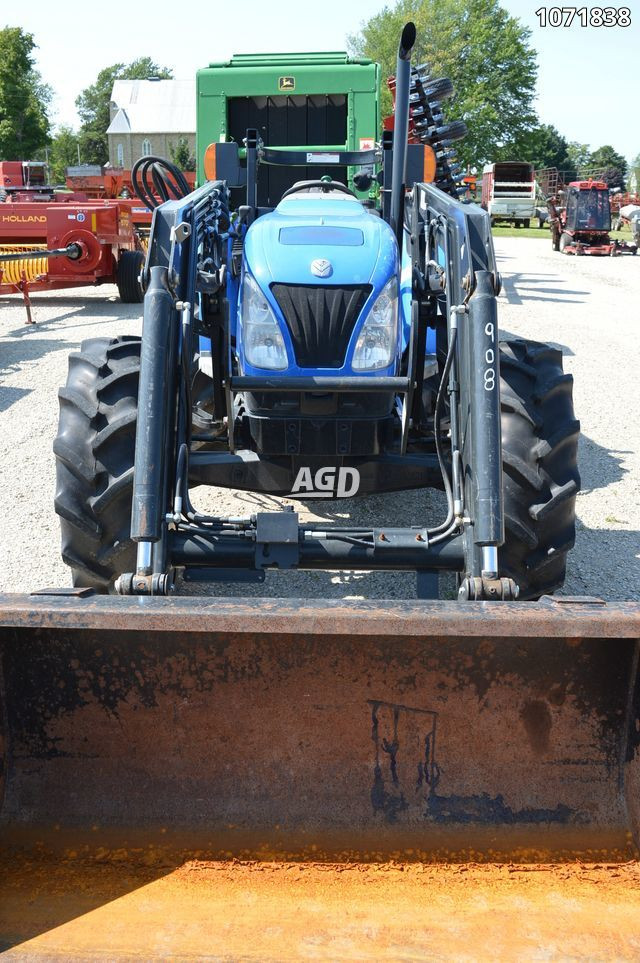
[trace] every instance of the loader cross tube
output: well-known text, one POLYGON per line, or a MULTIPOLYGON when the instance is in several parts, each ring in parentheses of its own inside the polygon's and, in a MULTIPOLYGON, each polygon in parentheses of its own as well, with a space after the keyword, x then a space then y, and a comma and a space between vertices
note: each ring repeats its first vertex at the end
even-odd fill
MULTIPOLYGON (((461 536, 442 543, 430 544, 425 530, 393 528, 373 529, 370 545, 356 544, 347 540, 352 536, 352 530, 337 528, 323 531, 299 525, 298 560, 291 568, 324 570, 334 568, 354 570, 404 570, 459 571, 463 561, 463 545, 461 536)), ((237 568, 282 567, 275 561, 259 563, 256 544, 249 539, 239 540, 230 535, 217 535, 214 542, 202 534, 179 531, 171 535, 171 554, 174 564, 187 567, 237 568)))
POLYGON ((230 381, 231 391, 235 393, 248 391, 253 392, 275 392, 279 393, 310 392, 332 392, 359 393, 382 392, 394 394, 408 393, 411 385, 409 378, 399 377, 344 377, 340 378, 324 377, 267 377, 235 376, 230 381))

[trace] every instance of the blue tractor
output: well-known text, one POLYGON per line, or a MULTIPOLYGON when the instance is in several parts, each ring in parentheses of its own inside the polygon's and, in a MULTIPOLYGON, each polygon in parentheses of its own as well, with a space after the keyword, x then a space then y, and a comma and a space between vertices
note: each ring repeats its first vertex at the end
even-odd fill
POLYGON ((440 570, 456 572, 460 599, 534 599, 561 587, 574 534, 578 424, 573 415, 571 377, 563 373, 560 351, 531 341, 499 341, 496 301, 500 286, 487 213, 461 199, 460 172, 451 145, 464 125, 445 125, 435 93, 449 96, 449 81, 433 81, 409 63, 416 29, 408 23, 399 44, 394 130, 367 151, 293 151, 266 145, 256 128, 247 130, 244 143, 211 144, 215 177, 191 193, 175 167, 154 157, 142 158, 134 172, 140 198, 156 208, 142 281, 145 289, 143 337, 89 340, 70 360, 68 385, 60 392, 56 508, 61 520, 63 557, 73 570, 74 585, 125 594, 169 594, 179 570, 186 580, 264 579, 266 568, 415 569, 418 597, 435 596, 440 570), (447 508, 442 519, 417 518, 411 528, 314 526, 289 509, 234 518, 206 515, 194 509, 189 490, 201 484, 300 498, 346 498, 378 492, 433 487, 444 490, 447 508), (292 184, 275 208, 258 205, 259 174, 268 167, 297 165, 320 170, 357 167, 356 192, 327 174, 292 184), (421 142, 407 144, 410 113, 421 142))

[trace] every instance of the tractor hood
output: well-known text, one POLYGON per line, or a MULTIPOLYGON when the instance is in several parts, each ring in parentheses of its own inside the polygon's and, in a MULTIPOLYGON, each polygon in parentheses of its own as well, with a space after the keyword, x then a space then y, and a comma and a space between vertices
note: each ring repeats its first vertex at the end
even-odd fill
POLYGON ((398 272, 398 260, 396 240, 388 224, 377 215, 364 208, 360 202, 346 195, 333 193, 329 195, 318 194, 295 195, 282 201, 274 211, 257 219, 248 230, 245 243, 245 263, 262 289, 266 291, 271 283, 347 285, 370 284, 376 289, 383 285, 389 277, 398 272))

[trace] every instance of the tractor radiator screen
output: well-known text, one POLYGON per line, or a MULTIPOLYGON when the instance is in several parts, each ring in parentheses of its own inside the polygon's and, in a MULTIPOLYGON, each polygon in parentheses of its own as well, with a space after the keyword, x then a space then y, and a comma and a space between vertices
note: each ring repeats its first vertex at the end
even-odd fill
MULTIPOLYGON (((289 95, 237 97, 228 99, 228 136, 242 146, 248 128, 256 128, 265 145, 276 147, 320 146, 347 145, 347 96, 341 95, 289 95)), ((347 169, 343 167, 284 167, 264 165, 260 170, 258 181, 258 205, 263 206, 275 206, 280 200, 283 193, 297 181, 317 179, 326 174, 347 184, 347 169)), ((237 198, 242 203, 240 191, 237 198)))
POLYGON ((272 284, 271 290, 284 316, 291 335, 297 363, 301 367, 341 368, 344 363, 347 347, 356 322, 372 289, 370 285, 353 285, 345 286, 272 284))

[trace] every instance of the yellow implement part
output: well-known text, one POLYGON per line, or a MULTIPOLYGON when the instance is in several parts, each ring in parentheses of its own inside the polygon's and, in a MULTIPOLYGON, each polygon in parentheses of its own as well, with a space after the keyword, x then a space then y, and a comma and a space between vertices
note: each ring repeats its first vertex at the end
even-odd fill
MULTIPOLYGON (((25 281, 29 282, 47 274, 48 270, 48 259, 44 257, 6 262, 0 262, 0 283, 4 283, 17 285, 25 281)), ((48 245, 35 243, 31 244, 0 244, 0 254, 8 254, 19 253, 23 251, 46 250, 48 245)))

